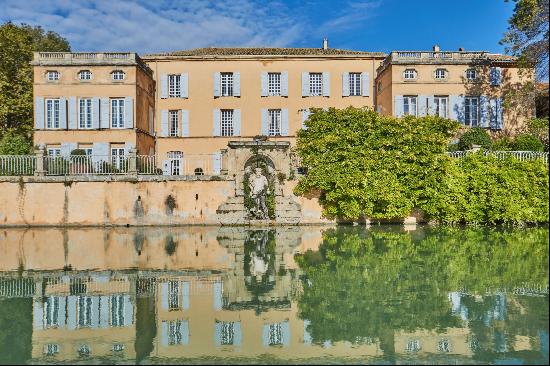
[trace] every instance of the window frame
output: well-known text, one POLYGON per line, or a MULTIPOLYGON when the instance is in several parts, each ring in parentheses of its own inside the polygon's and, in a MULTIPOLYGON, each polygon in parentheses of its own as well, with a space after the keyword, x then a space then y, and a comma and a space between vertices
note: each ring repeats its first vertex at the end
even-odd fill
POLYGON ((181 175, 183 167, 181 162, 183 158, 183 152, 181 151, 170 151, 167 153, 167 157, 169 161, 170 175, 181 175))
POLYGON ((317 72, 310 72, 309 75, 309 96, 315 97, 318 96, 323 96, 323 73, 317 72))
POLYGON ((268 136, 281 136, 282 124, 282 110, 280 109, 268 109, 268 136))
POLYGON ((60 129, 60 107, 61 105, 60 98, 47 98, 44 100, 45 106, 45 129, 60 129), (51 109, 49 108, 51 103, 51 109))
POLYGON ((362 82, 361 73, 359 72, 350 72, 349 75, 349 95, 352 96, 362 96, 362 82))
POLYGON ((92 72, 89 70, 80 70, 78 73, 78 79, 81 81, 91 81, 92 79, 92 72), (85 78, 82 76, 86 75, 87 77, 85 78))
POLYGON ((168 98, 177 98, 181 96, 181 74, 169 74, 168 77, 168 98))
POLYGON ((54 157, 60 157, 61 155, 61 148, 59 147, 48 147, 46 151, 47 151, 47 156, 54 157))
POLYGON ((47 71, 46 72, 46 79, 48 82, 52 82, 59 81, 60 77, 60 72, 56 70, 49 70, 47 71), (50 76, 54 76, 55 74, 55 78, 50 76))
POLYGON ((436 110, 435 111, 435 115, 440 117, 443 118, 448 118, 449 114, 448 107, 449 109, 449 96, 445 96, 441 95, 442 96, 434 96, 434 102, 436 110), (441 101, 445 101, 444 105, 445 103, 444 113, 441 113, 441 109, 440 107, 441 101))
POLYGON ((123 327, 125 323, 125 314, 124 310, 125 306, 125 300, 123 295, 111 295, 109 299, 109 325, 112 327, 123 327))
POLYGON ((110 125, 112 129, 123 129, 125 125, 125 98, 110 98, 110 125), (115 114, 115 107, 118 110, 115 114), (116 121, 116 126, 115 124, 116 121))
POLYGON ((478 127, 480 124, 480 96, 466 96, 464 99, 464 125, 471 127, 478 127), (472 108, 471 102, 475 100, 476 107, 473 111, 472 108), (475 115, 475 120, 471 118, 474 113, 475 115))
POLYGON ((268 75, 268 96, 281 96, 282 94, 281 90, 282 90, 281 86, 282 84, 281 77, 281 73, 279 72, 269 72, 268 75))
POLYGON ((409 115, 414 116, 418 116, 418 96, 416 95, 405 95, 407 96, 403 96, 403 115, 405 116, 409 115), (410 114, 410 104, 414 104, 414 114, 410 114), (407 106, 407 111, 405 110, 405 106, 407 106), (411 101, 414 101, 414 103, 411 103, 411 101))
POLYGON ((180 128, 179 117, 179 111, 177 110, 169 110, 168 114, 169 114, 168 122, 169 124, 169 129, 168 133, 169 137, 178 137, 178 133, 180 128))
POLYGON ((221 72, 220 75, 220 96, 223 97, 230 97, 234 96, 234 73, 232 72, 221 72))
POLYGON ((443 80, 447 79, 448 75, 448 71, 446 69, 442 68, 437 68, 434 73, 434 78, 437 80, 443 80), (440 72, 443 72, 443 76, 442 77, 438 76, 440 72))
POLYGON ((120 70, 115 70, 111 72, 111 76, 113 81, 121 81, 125 80, 126 73, 124 71, 120 70), (122 75, 122 78, 116 78, 115 75, 122 75))
POLYGON ((221 109, 220 112, 220 136, 225 137, 232 137, 234 133, 234 110, 232 109, 221 109))
POLYGON ((93 129, 93 111, 92 98, 80 98, 78 105, 78 129, 93 129), (84 109, 84 113, 83 110, 83 102, 85 102, 84 109))
POLYGON ((476 69, 474 68, 468 68, 466 71, 466 75, 465 75, 467 80, 470 81, 476 81, 478 78, 478 73, 476 69), (474 75, 474 77, 470 77, 470 73, 473 73, 474 75))
POLYGON ((406 80, 416 80, 417 78, 417 73, 416 69, 412 69, 410 67, 409 69, 405 69, 403 72, 403 79, 406 80))

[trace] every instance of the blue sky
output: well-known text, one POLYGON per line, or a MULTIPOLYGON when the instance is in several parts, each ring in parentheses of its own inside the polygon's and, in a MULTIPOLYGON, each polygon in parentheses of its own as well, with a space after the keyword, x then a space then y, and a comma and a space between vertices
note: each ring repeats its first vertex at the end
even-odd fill
POLYGON ((431 0, 381 0, 315 1, 281 0, 272 2, 252 0, 213 1, 209 0, 71 0, 0 0, 0 22, 10 21, 42 26, 46 29, 56 31, 68 39, 74 51, 135 51, 141 54, 211 46, 265 46, 320 47, 324 37, 328 37, 330 47, 370 51, 413 50, 425 50, 437 43, 444 50, 455 50, 462 46, 467 50, 486 50, 492 52, 504 52, 498 43, 506 29, 508 20, 513 10, 513 3, 502 0, 465 0, 453 1, 431 0))

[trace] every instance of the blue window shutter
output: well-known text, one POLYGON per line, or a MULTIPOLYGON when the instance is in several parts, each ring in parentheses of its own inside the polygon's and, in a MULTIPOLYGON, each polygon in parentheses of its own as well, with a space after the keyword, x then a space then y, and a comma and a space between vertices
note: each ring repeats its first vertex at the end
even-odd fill
POLYGON ((345 97, 349 96, 350 95, 349 82, 349 72, 343 72, 342 75, 342 96, 345 97))
POLYGON ((214 109, 213 112, 213 136, 220 136, 220 109, 214 109))
POLYGON ((161 131, 160 136, 163 137, 167 137, 168 135, 168 128, 169 130, 168 123, 168 110, 161 110, 161 131))
POLYGON ((189 97, 188 80, 188 73, 182 73, 180 77, 180 97, 183 98, 187 98, 189 97))
POLYGON ((60 105, 59 109, 60 129, 67 129, 67 105, 66 100, 64 97, 60 97, 62 98, 59 98, 59 105, 60 105))
POLYGON ((426 111, 426 115, 435 115, 436 113, 436 108, 434 95, 429 95, 427 96, 427 100, 426 107, 427 105, 426 111))
POLYGON ((67 329, 72 330, 76 329, 77 325, 77 296, 71 295, 67 297, 67 329))
POLYGON ((126 97, 125 100, 124 104, 125 112, 124 119, 125 117, 124 123, 124 127, 128 129, 130 129, 134 127, 133 118, 134 113, 133 106, 133 98, 131 97, 126 97))
POLYGON ((135 144, 132 142, 127 142, 124 144, 124 148, 125 154, 127 157, 129 154, 129 150, 135 148, 135 144))
POLYGON ((42 97, 36 97, 35 100, 34 113, 35 111, 35 129, 44 129, 45 125, 44 112, 44 98, 42 97))
POLYGON ((480 117, 479 115, 480 126, 483 127, 489 127, 489 104, 488 97, 484 95, 483 95, 479 97, 479 111, 480 117))
POLYGON ((498 125, 497 116, 498 116, 497 109, 497 101, 494 97, 489 100, 489 108, 490 128, 493 129, 497 129, 497 123, 498 125))
POLYGON ((497 122, 497 129, 503 129, 504 125, 504 109, 503 102, 502 98, 498 98, 496 102, 497 106, 497 118, 496 116, 497 122))
POLYGON ((167 311, 168 309, 168 299, 169 295, 168 286, 168 282, 165 282, 161 283, 161 305, 163 310, 167 311))
POLYGON ((240 136, 241 134, 241 110, 239 109, 235 109, 233 113, 233 136, 240 136))
POLYGON ((286 321, 282 322, 281 327, 282 333, 282 337, 283 345, 286 347, 288 347, 290 343, 291 332, 290 329, 289 322, 287 319, 286 321))
POLYGON ((269 324, 265 324, 263 325, 262 334, 262 342, 264 347, 268 347, 269 345, 269 341, 270 329, 269 324))
POLYGON ((109 98, 101 98, 100 127, 101 128, 105 128, 105 129, 110 127, 110 118, 109 120, 110 114, 110 102, 109 98))
POLYGON ((214 97, 219 97, 220 95, 221 77, 220 72, 214 72, 213 75, 213 93, 214 97))
POLYGON ((492 86, 498 86, 501 84, 502 80, 502 75, 501 68, 499 67, 491 67, 490 72, 490 82, 492 86))
POLYGON ((100 296, 100 306, 99 323, 99 327, 102 328, 107 328, 109 325, 109 320, 110 316, 109 311, 109 297, 107 296, 100 296))
POLYGON ((182 306, 184 310, 185 310, 189 309, 190 305, 190 285, 188 281, 184 281, 182 284, 182 306))
POLYGON ((449 118, 456 121, 459 121, 459 117, 461 114, 464 115, 464 110, 461 110, 461 105, 459 101, 460 96, 456 95, 450 95, 449 98, 449 105, 450 109, 449 118))
POLYGON ((217 347, 221 346, 222 330, 222 322, 216 321, 215 322, 214 342, 217 347))
POLYGON ((66 324, 66 300, 67 300, 65 296, 59 296, 59 313, 58 317, 59 321, 59 327, 64 328, 66 324))
POLYGON ((266 72, 262 72, 261 75, 261 96, 264 97, 268 96, 268 73, 266 72))
POLYGON ((104 156, 110 155, 110 144, 108 143, 98 142, 94 142, 93 145, 92 151, 93 155, 104 156))
POLYGON ((99 296, 91 296, 91 328, 96 330, 99 326, 99 296))
POLYGON ((237 347, 242 345, 242 335, 241 322, 235 322, 233 323, 234 337, 234 343, 233 341, 234 346, 238 346, 237 347))
POLYGON ((363 72, 361 75, 361 82, 362 92, 362 96, 370 96, 370 77, 368 72, 363 72))
POLYGON ((68 128, 72 130, 77 129, 77 110, 76 97, 72 96, 68 98, 68 110, 67 114, 68 120, 68 128))
POLYGON ((234 72, 233 75, 233 96, 239 97, 241 96, 240 89, 240 72, 234 72))
POLYGON ((323 72, 322 74, 323 82, 322 80, 323 85, 322 86, 323 92, 323 96, 325 97, 329 97, 330 95, 330 73, 328 72, 323 72))
POLYGON ((166 74, 161 74, 160 78, 161 90, 161 98, 164 99, 168 98, 168 75, 166 74))
POLYGON ((309 92, 309 72, 302 72, 302 97, 307 97, 310 95, 309 92))
POLYGON ((68 143, 61 143, 61 155, 64 156, 70 156, 72 151, 77 148, 77 143, 74 143, 70 142, 68 143))
POLYGON ((281 135, 284 136, 288 136, 289 134, 289 118, 288 109, 282 109, 281 112, 281 135))
POLYGON ((398 117, 402 117, 404 112, 404 100, 402 95, 396 95, 394 98, 394 102, 395 116, 398 117))
POLYGON ((168 341, 169 333, 168 335, 169 330, 168 329, 168 325, 167 321, 162 321, 161 325, 161 329, 160 342, 162 347, 167 347, 168 345, 168 341))
POLYGON ((424 95, 419 95, 417 100, 418 116, 426 116, 428 111, 429 106, 428 105, 428 97, 430 96, 424 95))
POLYGON ((266 109, 262 109, 261 112, 261 135, 266 136, 270 135, 269 134, 268 114, 268 110, 266 109))
POLYGON ((185 137, 189 137, 189 111, 187 110, 182 109, 181 111, 182 119, 182 134, 181 136, 185 137))
MULTIPOLYGON (((222 301, 223 287, 222 282, 218 281, 213 283, 213 292, 214 300, 213 307, 214 305, 214 310, 221 310, 222 308, 222 301)), ((217 162, 221 162, 221 155, 218 151, 214 155, 215 159, 214 162, 214 170, 215 174, 219 174, 220 168, 219 163, 217 162), (219 157, 218 159, 215 158, 219 157)))
POLYGON ((92 97, 92 128, 95 129, 99 129, 100 127, 100 98, 96 97, 92 97))
POLYGON ((284 71, 282 72, 281 73, 281 96, 283 96, 288 97, 288 72, 284 71))
POLYGON ((39 330, 43 329, 44 323, 44 307, 42 301, 42 297, 37 297, 39 298, 35 298, 34 302, 33 311, 33 317, 34 329, 39 330))
POLYGON ((311 113, 309 109, 306 109, 302 111, 302 129, 307 129, 307 127, 305 123, 309 117, 311 113))
POLYGON ((129 326, 133 324, 134 322, 133 315, 134 317, 133 305, 131 302, 130 296, 129 295, 125 295, 123 296, 124 302, 124 326, 129 326))

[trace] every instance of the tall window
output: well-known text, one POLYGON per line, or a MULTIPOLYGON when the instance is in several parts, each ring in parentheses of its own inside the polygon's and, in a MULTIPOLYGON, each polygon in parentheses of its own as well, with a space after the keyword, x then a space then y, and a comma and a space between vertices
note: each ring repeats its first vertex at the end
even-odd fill
POLYGON ((44 311, 45 315, 45 324, 47 328, 53 327, 57 327, 59 324, 59 297, 55 296, 50 296, 46 298, 44 311))
POLYGON ((436 115, 443 118, 447 118, 448 114, 448 97, 446 96, 435 96, 434 99, 436 110, 436 115))
POLYGON ((125 76, 125 73, 123 71, 119 70, 116 70, 112 72, 112 76, 113 80, 118 81, 124 80, 125 76))
POLYGON ((179 282, 177 281, 169 281, 168 284, 168 306, 169 310, 176 310, 180 309, 180 305, 179 286, 179 282))
POLYGON ((221 96, 233 96, 233 73, 221 73, 221 96))
POLYGON ((404 115, 409 115, 416 116, 417 114, 417 97, 415 96, 404 96, 404 100, 403 109, 404 115))
POLYGON ((282 324, 283 323, 275 323, 269 325, 269 345, 280 345, 283 343, 282 324))
POLYGON ((48 71, 46 75, 47 80, 50 81, 55 81, 59 80, 60 75, 58 71, 48 71))
POLYGON ((221 136, 233 136, 233 110, 221 110, 221 136))
POLYGON ((169 97, 171 98, 175 98, 180 96, 181 94, 181 75, 179 74, 175 74, 171 75, 168 75, 169 93, 169 97))
POLYGON ((122 98, 114 98, 116 99, 111 99, 111 127, 114 128, 123 128, 124 126, 124 118, 125 110, 124 99, 122 98))
POLYGON ((182 336, 183 332, 184 324, 185 321, 181 320, 175 320, 171 321, 168 321, 168 328, 167 326, 168 334, 168 344, 171 345, 184 344, 184 340, 182 336))
POLYGON ((87 70, 83 70, 78 73, 79 80, 85 80, 83 81, 91 80, 92 76, 92 75, 91 71, 87 70))
POLYGON ((181 160, 183 157, 183 153, 180 151, 171 151, 169 152, 168 152, 167 156, 170 162, 170 174, 173 175, 181 175, 181 160))
POLYGON ((92 298, 88 296, 78 296, 78 325, 81 327, 87 327, 91 326, 92 312, 92 298))
POLYGON ((281 135, 281 110, 279 109, 271 109, 267 112, 269 112, 269 134, 270 136, 274 136, 281 135))
POLYGON ((322 73, 309 73, 309 88, 310 86, 309 95, 312 96, 322 96, 322 73))
POLYGON ((469 80, 476 80, 477 78, 477 73, 476 69, 471 68, 466 71, 466 78, 469 80))
POLYGON ((119 327, 124 326, 124 297, 121 295, 110 296, 110 325, 113 327, 119 327))
POLYGON ((447 71, 444 69, 436 69, 435 74, 435 78, 438 79, 445 79, 447 75, 447 71))
POLYGON ((79 129, 87 129, 92 128, 92 98, 82 98, 79 102, 79 129))
POLYGON ((223 345, 233 345, 234 343, 234 338, 235 334, 234 327, 235 323, 233 322, 220 322, 221 324, 220 344, 223 345))
POLYGON ((281 94, 281 73, 268 73, 268 95, 271 96, 280 96, 281 94))
POLYGON ((51 129, 56 129, 60 127, 60 99, 46 99, 46 128, 51 129))
POLYGON ((474 127, 478 125, 479 115, 479 97, 465 97, 465 116, 464 120, 466 126, 470 126, 474 127))
POLYGON ((113 167, 120 171, 124 171, 125 169, 125 153, 124 148, 111 148, 111 158, 113 167))
POLYGON ((438 352, 447 353, 451 351, 450 341, 447 339, 441 339, 440 341, 439 339, 437 346, 438 352))
POLYGON ((409 80, 416 79, 417 71, 413 69, 406 69, 403 74, 404 79, 409 80))
POLYGON ((361 73, 349 73, 349 86, 350 96, 361 96, 361 73))
POLYGON ((169 111, 169 135, 170 137, 174 137, 178 136, 179 125, 178 112, 177 110, 172 110, 174 111, 169 111))

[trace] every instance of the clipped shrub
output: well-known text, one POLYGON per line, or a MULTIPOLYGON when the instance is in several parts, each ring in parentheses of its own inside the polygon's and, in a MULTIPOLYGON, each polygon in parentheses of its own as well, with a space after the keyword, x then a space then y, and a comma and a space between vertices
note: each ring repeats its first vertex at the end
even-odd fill
POLYGON ((11 131, 4 134, 4 135, 0 140, 0 155, 25 155, 32 154, 33 147, 30 139, 11 131))
POLYGON ((548 117, 544 118, 532 118, 527 121, 527 133, 535 137, 541 141, 544 146, 545 151, 549 151, 549 118, 548 117))
POLYGON ((512 145, 513 141, 508 137, 504 136, 496 140, 492 143, 492 150, 497 151, 508 151, 513 150, 512 145))
POLYGON ((513 141, 512 146, 512 150, 519 151, 531 151, 540 152, 544 151, 544 146, 542 142, 536 137, 532 135, 528 134, 523 134, 516 137, 515 141, 513 141))
POLYGON ((485 149, 490 149, 492 145, 492 141, 490 136, 486 130, 477 126, 466 131, 460 138, 458 144, 459 150, 470 150, 472 147, 472 145, 479 145, 485 149))
POLYGON ((72 155, 85 156, 86 154, 85 150, 81 149, 76 149, 72 150, 70 154, 72 155))

